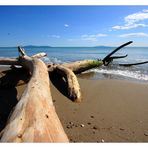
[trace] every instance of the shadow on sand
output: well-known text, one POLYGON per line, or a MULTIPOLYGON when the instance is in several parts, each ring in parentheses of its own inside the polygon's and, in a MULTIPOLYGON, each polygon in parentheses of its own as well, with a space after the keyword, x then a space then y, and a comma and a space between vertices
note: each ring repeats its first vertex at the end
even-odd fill
POLYGON ((70 100, 72 101, 74 101, 70 99, 68 95, 68 86, 66 81, 62 76, 55 72, 49 72, 49 77, 52 83, 59 91, 60 92, 66 97, 70 100))
POLYGON ((26 71, 20 68, 18 69, 16 69, 8 70, 0 72, 0 132, 2 131, 6 124, 8 118, 13 109, 17 103, 18 101, 18 93, 16 87, 19 83, 20 79, 21 80, 25 83, 29 82, 28 81, 28 74, 26 74, 26 71))

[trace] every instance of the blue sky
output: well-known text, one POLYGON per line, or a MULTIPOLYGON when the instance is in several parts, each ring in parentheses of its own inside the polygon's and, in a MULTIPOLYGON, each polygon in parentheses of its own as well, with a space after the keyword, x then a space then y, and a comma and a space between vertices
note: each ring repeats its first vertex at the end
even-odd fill
POLYGON ((100 45, 113 46, 117 46, 127 41, 131 40, 135 41, 134 42, 133 46, 148 46, 148 6, 0 6, 0 46, 7 46, 30 45, 38 45, 61 46, 95 46, 100 45))

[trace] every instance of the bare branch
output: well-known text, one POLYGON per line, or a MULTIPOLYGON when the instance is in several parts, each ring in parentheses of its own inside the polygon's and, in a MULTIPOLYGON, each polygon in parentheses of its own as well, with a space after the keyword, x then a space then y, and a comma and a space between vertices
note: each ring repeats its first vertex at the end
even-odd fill
POLYGON ((57 72, 63 76, 64 76, 67 82, 68 86, 68 92, 69 98, 76 102, 81 102, 81 95, 80 86, 79 84, 76 76, 73 72, 73 71, 66 67, 60 65, 55 67, 57 68, 55 69, 56 71, 57 72))

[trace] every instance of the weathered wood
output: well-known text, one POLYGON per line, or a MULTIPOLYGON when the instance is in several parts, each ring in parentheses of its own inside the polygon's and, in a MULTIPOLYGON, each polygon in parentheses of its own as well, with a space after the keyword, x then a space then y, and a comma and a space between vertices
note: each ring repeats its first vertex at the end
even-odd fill
POLYGON ((124 58, 128 56, 129 55, 124 55, 126 56, 115 56, 109 57, 105 62, 104 60, 104 65, 107 66, 115 59, 124 58))
POLYGON ((15 59, 11 58, 0 58, 0 65, 19 65, 18 59, 14 58, 15 59))
POLYGON ((124 43, 124 44, 120 46, 115 49, 110 53, 102 60, 104 65, 106 66, 114 59, 110 57, 122 48, 134 42, 132 41, 128 41, 130 42, 124 43))
MULTIPOLYGON (((57 65, 60 65, 66 67, 70 69, 75 73, 77 74, 93 68, 98 67, 102 65, 103 65, 103 64, 102 60, 85 60, 81 61, 78 61, 69 63, 59 64, 46 64, 48 68, 48 72, 49 70, 50 72, 54 70, 57 65)), ((19 60, 18 62, 18 59, 6 58, 1 58, 0 61, 0 65, 17 65, 22 66, 19 60)), ((39 58, 44 56, 38 56, 38 54, 35 55, 31 57, 39 58)))
POLYGON ((36 54, 30 57, 35 58, 41 58, 47 56, 47 54, 43 52, 36 54))
POLYGON ((84 61, 80 61, 69 63, 61 64, 61 65, 70 69, 75 73, 77 74, 93 68, 99 67, 99 66, 103 65, 103 64, 102 60, 82 60, 84 61))
POLYGON ((131 66, 136 65, 140 65, 148 63, 148 61, 144 61, 144 62, 133 63, 127 64, 120 64, 118 65, 128 67, 131 66))
POLYGON ((116 58, 123 58, 128 55, 122 56, 117 56, 111 57, 113 54, 123 47, 131 43, 131 41, 124 44, 117 48, 112 52, 106 56, 103 60, 87 60, 68 63, 60 64, 49 64, 45 65, 42 61, 38 59, 47 55, 44 53, 37 54, 30 57, 27 56, 24 50, 19 47, 18 49, 20 54, 20 57, 16 59, 12 59, 8 58, 0 59, 0 64, 7 65, 13 65, 11 66, 17 65, 21 66, 29 71, 31 76, 30 80, 20 100, 14 109, 10 118, 8 121, 6 126, 0 134, 1 138, 1 142, 68 142, 68 138, 64 131, 59 119, 57 115, 53 104, 51 95, 48 71, 52 72, 55 71, 61 75, 65 78, 67 83, 68 89, 69 98, 77 102, 81 102, 81 98, 82 98, 79 84, 75 74, 77 74, 93 68, 95 68, 107 63, 108 64, 112 60, 116 58))
MULTIPOLYGON (((20 67, 20 63, 18 58, 0 58, 0 65, 19 65, 20 67)), ((30 57, 34 58, 41 58, 47 56, 47 54, 43 52, 41 53, 36 54, 30 57)), ((24 52, 22 53, 24 56, 25 52, 21 50, 21 52, 24 52)))
POLYGON ((76 75, 74 74, 72 70, 66 67, 59 65, 60 66, 56 66, 55 71, 63 76, 64 76, 65 80, 66 79, 68 87, 67 90, 68 88, 68 97, 73 101, 77 102, 81 102, 81 98, 82 100, 81 95, 80 86, 77 79, 76 75))
MULTIPOLYGON (((63 76, 65 77, 68 85, 68 97, 72 100, 76 102, 81 102, 81 96, 80 87, 77 79, 74 73, 78 74, 79 73, 83 72, 92 68, 98 67, 102 65, 104 63, 100 60, 83 60, 85 61, 80 61, 68 63, 62 64, 58 65, 60 64, 47 64, 48 70, 49 71, 51 72, 55 70, 63 76)), ((18 63, 20 65, 22 65, 20 59, 18 63)), ((27 67, 24 65, 22 66, 27 68, 28 67, 28 63, 27 66, 27 67)), ((25 55, 25 54, 23 49, 23 54, 21 55, 25 55)))
POLYGON ((30 71, 32 76, 20 100, 14 109, 14 110, 10 118, 7 123, 6 127, 5 127, 1 138, 1 142, 68 142, 68 139, 65 133, 58 117, 55 111, 55 108, 52 101, 49 84, 49 78, 47 68, 45 64, 40 60, 35 58, 31 58, 25 55, 23 55, 23 56, 19 58, 19 61, 22 66, 30 71))
POLYGON ((124 58, 128 56, 128 54, 127 54, 123 56, 113 56, 109 58, 114 59, 124 58))

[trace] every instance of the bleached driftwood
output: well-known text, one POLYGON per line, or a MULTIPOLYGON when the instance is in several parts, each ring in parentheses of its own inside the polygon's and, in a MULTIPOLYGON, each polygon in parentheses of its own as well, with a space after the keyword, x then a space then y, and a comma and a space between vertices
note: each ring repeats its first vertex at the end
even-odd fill
MULTIPOLYGON (((20 65, 19 59, 15 58, 0 58, 0 65, 17 65, 21 66, 21 63, 20 65)), ((43 52, 41 53, 36 54, 30 57, 34 58, 41 58, 47 56, 47 54, 43 52)), ((22 52, 24 52, 23 49, 22 52)))
POLYGON ((1 58, 0 61, 0 65, 20 65, 18 61, 18 59, 8 58, 1 58))
POLYGON ((41 58, 47 56, 47 54, 43 52, 36 54, 30 57, 35 58, 41 58))
POLYGON ((68 142, 68 139, 65 133, 58 117, 55 111, 55 109, 52 100, 49 84, 49 78, 47 68, 45 64, 40 60, 35 58, 31 58, 23 54, 24 55, 20 56, 18 60, 20 65, 25 68, 31 73, 31 77, 26 89, 23 94, 20 100, 14 109, 14 110, 10 118, 7 123, 6 127, 4 128, 3 133, 1 138, 1 142, 68 142))
POLYGON ((116 51, 133 42, 130 41, 124 44, 117 48, 109 54, 102 60, 86 60, 69 63, 59 64, 46 64, 38 59, 47 55, 45 53, 41 53, 31 56, 33 57, 28 57, 25 53, 25 51, 19 48, 20 55, 21 54, 19 58, 15 59, 8 58, 4 58, 0 59, 0 65, 9 65, 14 66, 18 65, 28 70, 31 76, 31 77, 26 89, 23 94, 20 100, 14 109, 8 121, 6 126, 0 134, 1 138, 1 142, 68 142, 68 139, 64 131, 59 119, 57 115, 53 104, 49 84, 50 86, 48 72, 56 72, 66 79, 67 84, 68 94, 69 98, 76 102, 81 102, 82 97, 79 84, 75 74, 83 72, 92 68, 98 67, 104 64, 106 66, 114 59, 126 57, 128 55, 122 56, 117 56, 111 57, 116 51))
POLYGON ((72 100, 76 102, 81 102, 82 97, 81 96, 80 86, 79 84, 76 76, 71 69, 68 68, 61 65, 57 65, 59 66, 56 66, 55 71, 63 76, 66 80, 68 88, 67 87, 68 91, 68 97, 72 100))
MULTIPOLYGON (((84 61, 79 61, 75 62, 60 64, 47 64, 48 71, 52 72, 55 71, 64 77, 65 77, 66 81, 68 85, 67 92, 68 90, 68 96, 72 101, 77 102, 81 102, 82 98, 80 87, 76 76, 75 74, 78 74, 87 70, 97 67, 101 66, 103 64, 102 60, 82 60, 84 61)), ((5 63, 5 65, 18 65, 22 66, 20 60, 14 59, 13 60, 8 58, 9 59, 0 59, 0 63, 5 63)), ((34 57, 39 58, 36 56, 31 56, 34 57)), ((45 55, 44 53, 43 55, 45 55)), ((24 68, 24 65, 23 66, 24 68)))
POLYGON ((49 84, 49 78, 48 74, 47 67, 50 67, 50 71, 55 71, 65 78, 67 82, 68 86, 68 94, 71 99, 76 102, 81 102, 81 93, 79 84, 75 74, 73 73, 79 73, 91 68, 96 67, 102 65, 102 61, 94 60, 86 60, 78 62, 71 63, 59 65, 58 64, 50 65, 45 65, 41 60, 37 59, 44 56, 47 54, 39 54, 29 57, 24 53, 26 52, 19 47, 19 52, 21 53, 20 57, 16 59, 4 58, 6 59, 0 59, 0 64, 9 65, 13 65, 13 66, 17 65, 21 66, 26 69, 30 72, 31 77, 26 89, 23 94, 20 100, 14 109, 8 121, 6 126, 3 130, 1 134, 1 142, 68 142, 68 138, 64 131, 53 105, 49 84))
POLYGON ((78 74, 93 68, 99 67, 99 66, 103 65, 103 61, 101 60, 97 60, 99 59, 95 60, 89 60, 77 61, 75 62, 62 64, 62 66, 66 67, 70 69, 75 73, 78 74))

